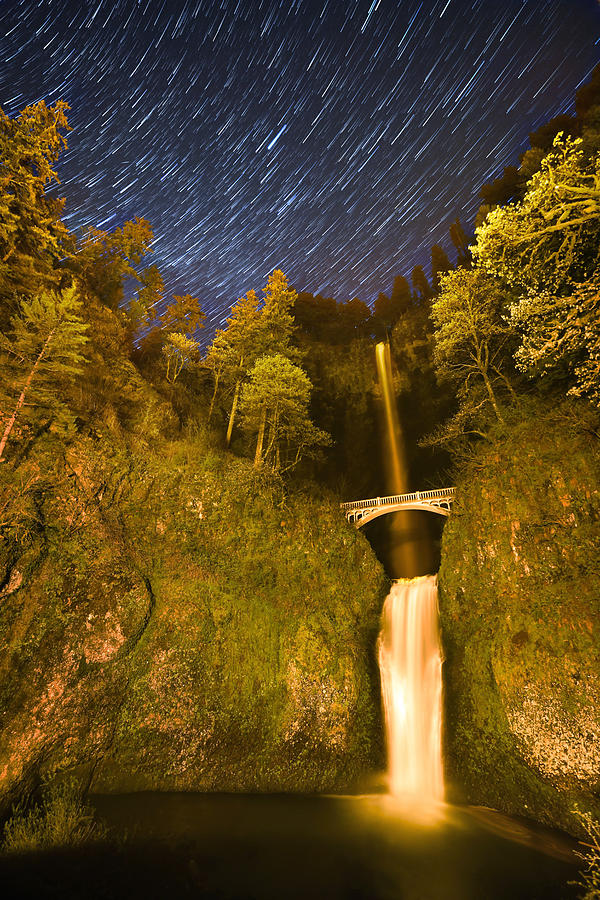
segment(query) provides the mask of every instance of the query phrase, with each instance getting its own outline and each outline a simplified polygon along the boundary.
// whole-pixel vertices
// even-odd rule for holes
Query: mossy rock
[[[578,820],[573,815],[574,804],[600,815],[600,442],[589,421],[592,414],[577,405],[567,405],[551,411],[541,406],[514,421],[493,446],[482,446],[459,483],[454,513],[444,531],[440,576],[440,605],[445,648],[446,754],[450,781],[470,800],[578,831]]]

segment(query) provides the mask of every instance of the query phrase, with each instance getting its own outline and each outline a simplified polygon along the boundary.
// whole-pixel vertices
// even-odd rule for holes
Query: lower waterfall
[[[441,746],[442,706],[442,661],[439,632],[436,575],[395,582],[385,602],[378,644],[378,650],[388,754],[389,791],[392,795],[424,803],[443,802],[444,792]]]

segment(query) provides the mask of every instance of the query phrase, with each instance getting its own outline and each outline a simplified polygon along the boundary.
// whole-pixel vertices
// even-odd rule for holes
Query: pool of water
[[[408,810],[386,795],[353,796],[219,795],[143,793],[92,797],[98,816],[107,823],[113,841],[87,849],[5,859],[0,867],[3,897],[154,898],[278,898],[347,898],[373,900],[546,900],[576,898],[581,890],[568,883],[577,877],[580,861],[573,855],[575,844],[563,836],[481,808],[442,806],[429,810]]]

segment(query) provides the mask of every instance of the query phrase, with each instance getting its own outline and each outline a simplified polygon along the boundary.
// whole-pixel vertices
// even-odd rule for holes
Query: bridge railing
[[[363,509],[405,503],[409,503],[439,499],[449,499],[453,497],[456,489],[452,488],[432,490],[428,491],[419,491],[407,494],[373,498],[364,500],[344,502],[340,504],[341,508],[346,510]]]

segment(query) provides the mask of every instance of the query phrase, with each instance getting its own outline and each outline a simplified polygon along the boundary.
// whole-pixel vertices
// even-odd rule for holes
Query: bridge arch
[[[448,517],[454,500],[455,487],[422,492],[417,491],[409,494],[372,498],[367,500],[351,501],[340,504],[348,521],[359,528],[376,518],[389,513],[406,510],[421,510]]]

